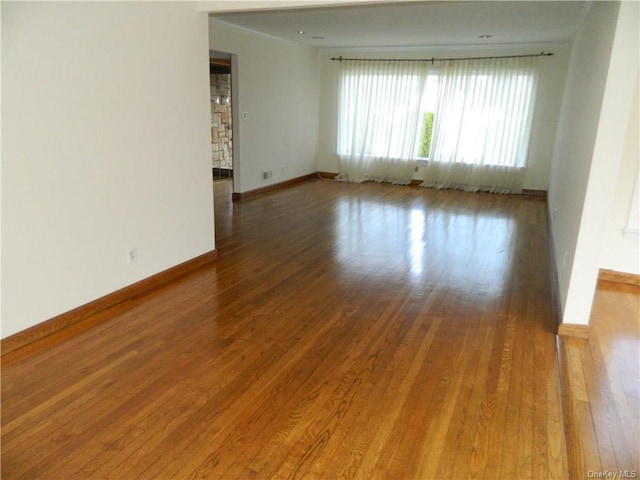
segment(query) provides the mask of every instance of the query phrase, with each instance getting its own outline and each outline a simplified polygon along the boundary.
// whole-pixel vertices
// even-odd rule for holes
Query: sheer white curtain
[[[517,193],[521,191],[524,178],[536,87],[537,57],[524,57],[446,62],[440,64],[438,79],[438,97],[434,123],[432,151],[425,169],[423,186],[438,188],[455,188],[471,191],[488,191],[496,193]]]
[[[340,62],[338,141],[339,174],[342,179],[352,182],[375,181],[408,184],[412,179],[416,162],[416,147],[421,99],[425,88],[428,67],[427,62],[358,60]]]

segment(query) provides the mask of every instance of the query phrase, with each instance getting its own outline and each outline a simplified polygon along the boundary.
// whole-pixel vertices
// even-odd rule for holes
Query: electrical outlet
[[[264,181],[269,179],[272,178],[272,171],[270,170],[266,171],[262,171],[262,180]]]
[[[131,246],[127,248],[127,260],[128,264],[135,264],[137,261],[137,247],[135,246]]]
[[[284,178],[285,172],[285,167],[284,165],[280,167],[280,172],[281,176],[283,176]]]
[[[248,116],[248,113],[246,112],[242,112],[242,119],[247,120]]]

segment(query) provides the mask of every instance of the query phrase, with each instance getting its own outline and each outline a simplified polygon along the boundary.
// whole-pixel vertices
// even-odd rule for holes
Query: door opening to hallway
[[[210,78],[211,122],[212,172],[214,178],[233,178],[233,118],[232,111],[231,58],[230,54],[211,50],[209,64]]]

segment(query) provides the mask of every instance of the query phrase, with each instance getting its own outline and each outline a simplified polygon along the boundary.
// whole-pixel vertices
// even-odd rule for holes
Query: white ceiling
[[[283,39],[324,48],[373,47],[460,46],[522,44],[570,41],[592,1],[477,1],[428,1],[335,7],[285,9],[214,14],[215,18],[234,25]],[[487,39],[480,39],[479,35],[492,35]],[[306,33],[299,34],[300,29]]]

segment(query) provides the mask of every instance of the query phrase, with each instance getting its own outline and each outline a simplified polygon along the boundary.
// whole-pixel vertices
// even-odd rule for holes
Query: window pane
[[[434,112],[425,112],[422,116],[422,129],[420,139],[420,147],[419,151],[418,156],[422,158],[429,158],[429,155],[431,147],[431,141],[433,128]]]
[[[419,142],[417,150],[419,158],[429,158],[434,118],[436,109],[438,90],[438,77],[437,73],[432,73],[428,76],[421,104],[420,115],[421,121],[419,131]]]

